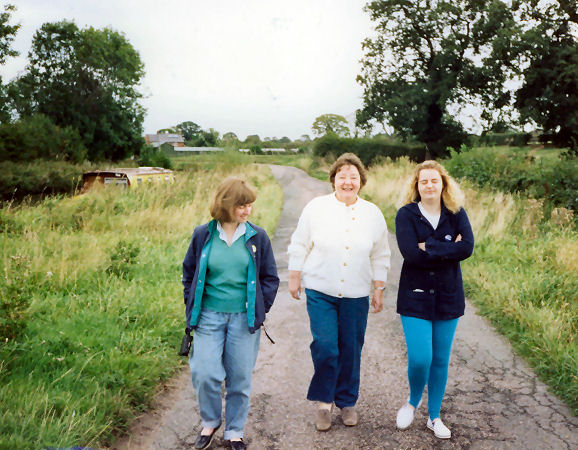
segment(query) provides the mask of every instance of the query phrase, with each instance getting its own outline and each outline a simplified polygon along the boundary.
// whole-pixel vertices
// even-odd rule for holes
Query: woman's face
[[[233,209],[232,216],[233,221],[237,223],[245,223],[248,219],[252,211],[253,203],[242,205],[237,206]]]
[[[338,200],[347,204],[348,205],[355,202],[361,186],[361,181],[359,172],[356,166],[352,165],[344,165],[336,172],[334,183],[335,193]]]
[[[436,169],[424,169],[420,171],[418,179],[418,190],[422,202],[440,202],[443,186],[441,175]]]

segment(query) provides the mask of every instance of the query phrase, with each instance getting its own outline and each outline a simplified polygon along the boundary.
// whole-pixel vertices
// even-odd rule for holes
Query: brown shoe
[[[343,420],[344,425],[349,426],[356,426],[358,422],[358,415],[355,409],[355,407],[345,407],[341,409],[342,422]]]
[[[315,423],[316,429],[319,431],[326,431],[330,429],[331,425],[331,409],[327,409],[323,408],[324,409],[317,409]]]

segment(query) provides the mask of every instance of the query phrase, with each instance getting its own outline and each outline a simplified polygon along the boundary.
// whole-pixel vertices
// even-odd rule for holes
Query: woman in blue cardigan
[[[275,298],[279,283],[276,266],[269,238],[263,229],[247,221],[256,197],[255,191],[242,180],[229,177],[218,187],[210,212],[214,220],[195,228],[183,265],[183,279],[187,326],[195,330],[192,352],[189,361],[193,385],[196,391],[202,423],[202,427],[194,446],[198,450],[208,448],[222,421],[221,385],[225,380],[226,396],[224,437],[233,449],[244,449],[243,432],[249,410],[252,374],[257,357],[260,337],[260,328]]]
[[[428,389],[428,418],[427,427],[433,431],[436,437],[446,439],[451,437],[451,432],[443,423],[440,417],[441,405],[446,386],[451,347],[459,318],[464,314],[465,302],[460,263],[472,254],[474,243],[473,233],[466,213],[463,207],[463,195],[456,183],[438,162],[426,161],[416,167],[403,201],[405,206],[399,209],[396,218],[396,235],[399,248],[404,259],[398,291],[397,310],[401,317],[408,352],[408,374],[410,390],[408,401],[398,411],[396,423],[399,429],[407,429],[413,421],[415,410],[421,403],[422,393],[427,383]]]

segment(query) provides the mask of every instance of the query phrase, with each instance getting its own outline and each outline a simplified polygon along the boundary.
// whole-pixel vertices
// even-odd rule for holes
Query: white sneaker
[[[434,431],[434,435],[438,438],[443,439],[449,439],[451,436],[451,431],[445,426],[440,418],[435,418],[432,423],[432,420],[428,417],[427,426],[430,430]]]
[[[407,429],[413,421],[416,408],[409,404],[409,399],[398,411],[396,421],[397,428],[401,430]],[[421,399],[417,407],[421,406]]]

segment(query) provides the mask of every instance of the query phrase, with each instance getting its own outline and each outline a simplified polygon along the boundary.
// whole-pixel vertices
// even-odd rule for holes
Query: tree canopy
[[[18,52],[12,49],[11,45],[20,26],[19,24],[11,25],[9,23],[11,15],[15,10],[14,5],[5,5],[3,12],[0,12],[0,65],[3,65],[8,57],[14,56],[18,56]],[[10,115],[7,105],[8,105],[8,100],[2,78],[0,77],[0,123],[9,121]]]
[[[138,53],[122,34],[107,28],[100,30],[92,28],[80,29],[72,22],[63,21],[55,23],[45,23],[34,35],[25,73],[14,81],[10,87],[13,106],[21,117],[39,113],[44,115],[58,126],[65,127],[70,126],[79,131],[82,140],[88,150],[88,159],[93,160],[109,159],[117,160],[139,151],[144,142],[142,137],[144,110],[139,101],[142,96],[136,88],[144,75],[143,64]]]
[[[185,141],[189,141],[194,139],[198,137],[198,136],[202,130],[200,126],[194,122],[190,121],[185,121],[175,126],[175,129],[181,131],[183,137]]]
[[[516,93],[515,104],[518,109],[521,123],[535,123],[548,139],[560,146],[578,147],[578,43],[571,31],[571,26],[578,27],[578,11],[575,3],[567,0],[549,1],[527,0],[523,2],[515,2],[514,7],[519,10],[521,18],[531,25],[524,30],[519,46],[519,52],[528,62],[522,73],[523,85]]]
[[[343,116],[335,114],[324,114],[317,117],[312,126],[313,133],[319,136],[323,136],[329,134],[333,134],[339,136],[349,136],[349,128],[347,120]]]
[[[357,80],[364,87],[363,106],[357,113],[357,125],[366,129],[373,120],[391,125],[404,138],[415,138],[426,143],[434,155],[442,153],[448,145],[457,146],[465,136],[462,125],[456,121],[450,111],[451,107],[476,100],[487,107],[500,108],[508,103],[507,91],[502,88],[509,75],[508,67],[516,62],[510,59],[511,39],[517,27],[511,11],[501,0],[418,0],[385,0],[368,2],[366,10],[376,25],[377,37],[366,39],[362,44],[365,54],[362,60],[362,71]]]

